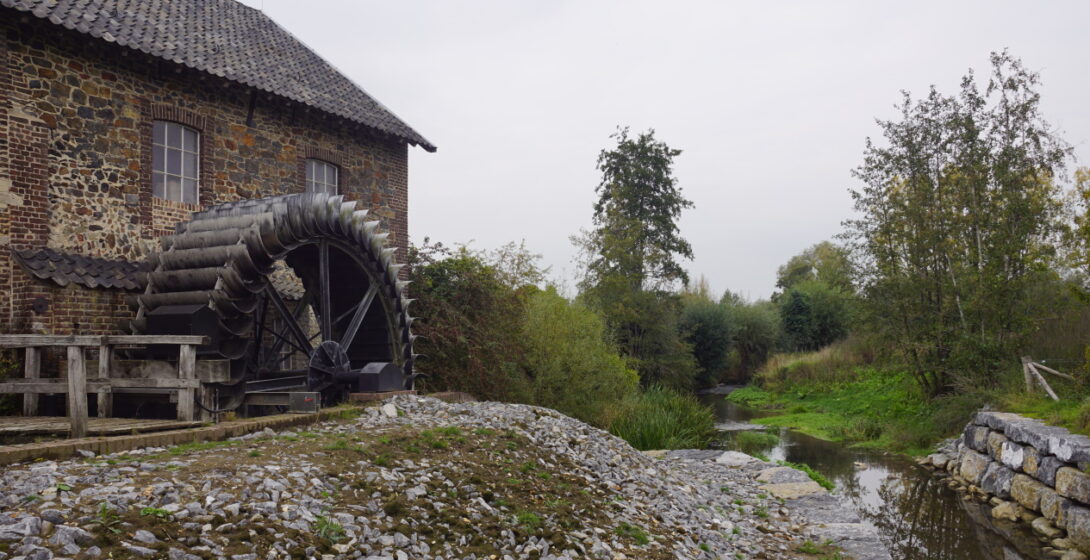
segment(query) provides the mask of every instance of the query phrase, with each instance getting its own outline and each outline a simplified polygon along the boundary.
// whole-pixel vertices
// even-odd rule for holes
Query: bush
[[[464,391],[486,400],[525,401],[527,380],[523,368],[525,349],[520,335],[524,311],[523,294],[503,281],[497,269],[486,262],[484,257],[466,249],[450,250],[440,244],[430,245],[426,241],[422,247],[413,247],[408,260],[412,271],[412,296],[417,299],[410,311],[421,319],[414,326],[414,332],[422,337],[414,349],[427,360],[416,368],[429,373],[423,385],[430,391]]]
[[[604,324],[598,316],[584,306],[570,303],[551,289],[530,294],[526,302],[526,315],[522,330],[526,353],[526,368],[530,376],[530,402],[555,409],[589,423],[604,427],[609,425],[609,414],[617,410],[621,402],[637,394],[639,381],[636,372],[628,368],[624,360],[607,341]]]
[[[817,280],[808,280],[799,283],[787,290],[779,299],[779,307],[783,328],[789,347],[798,350],[817,350],[845,337],[848,333],[853,311],[854,302],[851,295]]]
[[[714,415],[710,408],[698,402],[694,397],[657,386],[653,386],[622,403],[622,409],[610,426],[610,432],[626,440],[634,447],[641,450],[703,448],[710,442],[714,432]]]

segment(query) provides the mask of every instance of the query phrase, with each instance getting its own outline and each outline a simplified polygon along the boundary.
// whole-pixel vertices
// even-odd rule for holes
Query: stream
[[[989,505],[965,500],[930,471],[916,464],[911,458],[867,449],[858,449],[812,437],[786,429],[778,429],[779,442],[741,451],[762,453],[772,461],[781,460],[809,465],[836,484],[834,493],[853,506],[862,518],[876,527],[889,548],[894,560],[1045,560],[1041,545],[1027,525],[991,519]],[[714,408],[718,422],[732,428],[765,414],[730,403],[721,395],[704,395],[700,399]],[[735,450],[736,429],[722,431],[714,446]]]

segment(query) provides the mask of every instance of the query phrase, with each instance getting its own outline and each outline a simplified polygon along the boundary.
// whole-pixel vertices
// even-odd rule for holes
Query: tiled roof
[[[253,87],[365,125],[435,152],[433,145],[305,45],[263,13],[232,0],[0,0],[2,6],[29,13],[54,24]]]
[[[91,288],[111,288],[134,291],[143,289],[146,283],[146,262],[135,263],[123,260],[111,260],[59,252],[53,249],[44,248],[15,251],[16,259],[36,277],[45,280],[51,280],[59,285],[64,286],[73,283]]]

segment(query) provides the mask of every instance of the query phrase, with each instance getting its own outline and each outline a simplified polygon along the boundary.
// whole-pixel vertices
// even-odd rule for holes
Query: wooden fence
[[[0,393],[23,393],[23,415],[34,416],[38,414],[38,399],[41,394],[67,394],[67,413],[71,423],[70,438],[84,437],[87,433],[88,413],[87,393],[97,394],[97,411],[100,418],[112,415],[113,389],[128,389],[171,390],[177,394],[177,419],[189,421],[209,417],[204,411],[197,413],[195,405],[196,401],[209,402],[197,373],[196,358],[196,347],[208,342],[207,337],[186,335],[112,335],[100,336],[78,335],[0,335],[0,348],[25,349],[24,372],[26,380],[0,382]],[[148,345],[178,345],[177,379],[147,378],[117,378],[112,376],[115,346],[144,346]],[[66,378],[41,379],[42,348],[67,348]],[[89,380],[85,352],[89,348],[97,348],[99,357],[96,375]]]

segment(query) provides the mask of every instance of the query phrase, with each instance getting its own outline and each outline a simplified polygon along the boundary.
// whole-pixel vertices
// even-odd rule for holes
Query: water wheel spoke
[[[341,340],[341,346],[347,348],[351,346],[360,327],[378,291],[375,283],[372,283],[368,290],[360,302],[355,308],[355,312]]]
[[[265,290],[269,300],[277,310],[286,324],[287,328],[299,344],[293,344],[298,350],[310,355],[312,348],[309,339],[294,315],[288,308],[282,297],[272,285],[267,284]]]
[[[287,338],[291,326],[286,326],[279,333],[274,329],[268,329],[274,336],[272,347],[265,350],[265,354],[259,362],[262,370],[270,370],[276,368],[293,354],[280,354],[286,342],[297,351],[306,352]],[[296,322],[300,321],[305,310],[312,299],[312,292],[306,291],[292,314]],[[263,328],[268,301],[265,297],[265,303],[262,307],[261,319],[257,321],[257,326]],[[254,338],[259,342],[258,346],[263,348],[261,342],[264,338],[259,334]]]
[[[320,328],[322,340],[332,340],[332,311],[330,281],[330,260],[329,245],[328,241],[323,239],[319,244],[319,285],[318,287],[320,299]]]

